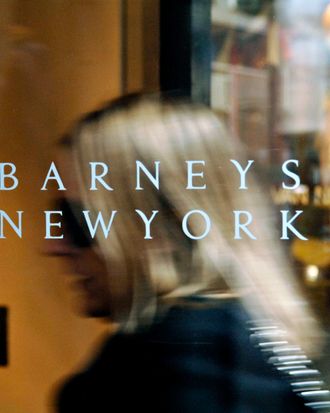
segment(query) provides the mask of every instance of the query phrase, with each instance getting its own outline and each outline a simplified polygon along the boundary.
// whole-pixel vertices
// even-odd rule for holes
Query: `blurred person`
[[[64,141],[66,157],[61,159],[62,169],[70,183],[65,199],[60,200],[59,210],[63,211],[65,237],[53,243],[51,253],[65,256],[69,261],[80,297],[80,311],[84,316],[99,317],[119,324],[117,332],[108,338],[96,356],[85,369],[69,378],[59,392],[57,406],[59,413],[74,412],[138,411],[151,412],[243,412],[309,412],[304,399],[291,391],[292,384],[281,372],[301,372],[296,376],[307,384],[302,389],[314,391],[316,380],[311,373],[304,376],[310,362],[300,349],[302,344],[309,353],[317,349],[318,327],[300,294],[275,229],[273,213],[250,171],[247,175],[248,190],[239,190],[239,175],[231,163],[230,159],[240,159],[241,165],[246,165],[237,143],[231,140],[218,118],[207,108],[178,99],[155,96],[128,96],[111,102],[100,109],[83,117]],[[246,210],[252,212],[253,220],[249,228],[258,240],[252,239],[245,234],[238,240],[233,237],[233,210]],[[116,211],[108,238],[99,230],[93,239],[82,215],[82,210],[88,210],[95,220],[100,211],[107,223],[112,211]],[[102,177],[109,187],[98,184],[94,191],[90,189],[90,162],[102,162],[109,166],[109,173]],[[198,239],[205,229],[205,220],[191,216],[189,220],[189,236],[181,229],[184,216],[191,210],[202,210],[210,216],[211,226],[207,235]],[[140,186],[143,190],[136,190],[136,160],[154,174],[155,161],[159,161],[159,189],[142,171]],[[206,188],[193,190],[187,188],[187,160],[204,160],[196,169],[193,185]],[[146,235],[146,225],[135,210],[143,211],[149,220],[153,211],[158,211],[150,225],[150,240]],[[277,326],[284,326],[294,346],[290,346]]]

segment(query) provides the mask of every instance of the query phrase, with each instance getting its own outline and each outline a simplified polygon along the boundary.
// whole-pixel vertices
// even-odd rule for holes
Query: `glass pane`
[[[308,239],[308,243],[293,236],[287,246],[296,268],[297,275],[324,320],[329,323],[330,293],[330,121],[330,0],[305,1],[301,0],[213,0],[212,5],[212,51],[211,106],[226,121],[233,140],[241,140],[246,147],[250,159],[254,159],[269,180],[270,193],[276,206],[303,211],[296,226]],[[290,190],[282,188],[283,175],[282,166],[287,159],[296,159],[299,164],[293,168],[293,163],[289,168],[300,176],[300,185]],[[292,179],[287,181],[292,185]]]

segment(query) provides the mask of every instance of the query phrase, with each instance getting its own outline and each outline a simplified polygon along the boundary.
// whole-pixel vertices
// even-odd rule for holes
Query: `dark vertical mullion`
[[[8,311],[7,307],[0,307],[0,366],[6,366],[8,363]]]
[[[191,96],[191,64],[192,22],[191,17],[192,7],[192,0],[160,0],[160,86],[162,91],[178,92],[188,96]]]
[[[160,0],[160,86],[162,91],[168,91],[177,92],[191,97],[194,101],[203,103],[209,105],[210,99],[211,57],[211,0]]]

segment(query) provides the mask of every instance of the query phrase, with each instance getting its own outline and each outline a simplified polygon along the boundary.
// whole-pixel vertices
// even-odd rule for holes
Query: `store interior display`
[[[330,194],[329,187],[330,154],[329,112],[330,72],[329,19],[330,13],[329,2],[321,0],[304,4],[303,9],[300,1],[242,0],[215,0],[212,7],[212,50],[211,107],[224,119],[233,138],[242,141],[246,147],[248,156],[258,164],[261,172],[260,176],[268,176],[268,184],[273,201],[277,208],[287,206],[293,210],[301,209],[303,213],[297,227],[308,236],[309,243],[294,238],[286,245],[288,253],[296,265],[296,273],[325,322],[329,324],[330,292],[330,264],[329,260],[330,236]],[[299,163],[300,186],[294,191],[286,191],[281,188],[281,163],[286,159],[297,159]]]

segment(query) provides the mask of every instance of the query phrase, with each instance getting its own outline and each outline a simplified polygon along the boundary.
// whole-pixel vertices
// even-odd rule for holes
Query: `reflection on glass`
[[[330,294],[330,187],[330,6],[330,0],[317,0],[309,2],[298,0],[213,0],[212,5],[212,40],[213,54],[211,84],[211,106],[225,120],[232,135],[232,139],[239,139],[246,145],[250,159],[254,159],[265,176],[269,177],[270,191],[275,204],[304,211],[298,227],[308,236],[309,242],[293,239],[288,243],[288,250],[296,266],[298,276],[306,286],[308,292],[325,320],[329,320]],[[283,190],[281,164],[288,159],[296,159],[300,162],[295,172],[300,176],[300,186],[293,191]]]

